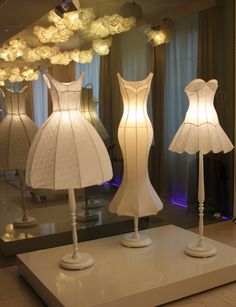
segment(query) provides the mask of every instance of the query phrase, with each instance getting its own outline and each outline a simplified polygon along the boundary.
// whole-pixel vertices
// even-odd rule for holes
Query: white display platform
[[[82,271],[67,271],[60,268],[58,264],[62,256],[71,251],[72,246],[65,246],[17,255],[20,261],[19,272],[28,282],[49,306],[83,307],[88,306],[111,307],[153,307],[233,281],[236,279],[236,249],[213,240],[205,240],[214,244],[218,251],[217,255],[210,258],[201,259],[188,256],[183,253],[187,244],[197,239],[197,235],[191,232],[171,225],[141,231],[142,234],[149,235],[153,242],[151,246],[140,248],[128,248],[121,246],[119,242],[123,235],[79,243],[80,250],[93,256],[95,260],[94,266]]]

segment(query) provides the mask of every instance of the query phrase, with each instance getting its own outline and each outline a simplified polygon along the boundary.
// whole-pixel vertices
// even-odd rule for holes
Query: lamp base
[[[13,223],[14,227],[19,228],[28,228],[36,226],[38,222],[36,218],[30,216],[29,215],[25,221],[22,217],[16,219]]]
[[[61,268],[69,270],[82,270],[87,268],[93,265],[94,264],[94,260],[89,254],[85,253],[79,253],[79,257],[78,258],[74,258],[72,257],[73,253],[69,253],[71,254],[66,254],[66,255],[62,257],[59,264]]]
[[[103,205],[101,201],[97,199],[89,199],[87,205],[88,209],[97,209],[102,207]],[[83,209],[87,208],[86,207],[85,203],[83,206]]]
[[[203,243],[203,246],[199,246],[195,243],[191,243],[186,247],[184,251],[185,253],[186,254],[190,256],[200,258],[204,258],[213,256],[217,254],[217,250],[212,244],[208,243]]]
[[[96,214],[89,212],[88,213],[85,211],[78,213],[77,218],[76,217],[77,221],[82,222],[84,222],[97,221],[99,218],[98,214]]]
[[[152,241],[148,236],[142,235],[138,238],[133,235],[128,235],[124,237],[123,237],[121,241],[120,240],[121,245],[122,245],[126,247],[130,247],[135,248],[144,247],[148,246],[152,244]]]

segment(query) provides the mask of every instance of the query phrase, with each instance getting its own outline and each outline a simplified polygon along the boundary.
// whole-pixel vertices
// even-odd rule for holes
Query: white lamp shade
[[[119,83],[124,104],[124,109],[123,114],[118,131],[118,136],[123,156],[124,164],[124,171],[122,183],[111,203],[109,210],[118,214],[137,217],[152,215],[156,214],[162,209],[163,205],[151,184],[148,173],[148,156],[153,136],[153,131],[151,123],[147,113],[147,99],[153,74],[151,73],[145,80],[134,82],[126,81],[118,74]]]
[[[97,103],[96,99],[93,96],[93,89],[91,88],[82,88],[81,103],[80,110],[83,117],[87,119],[94,127],[100,136],[103,140],[108,140],[109,136],[103,124],[97,114],[97,110],[96,110],[98,101]]]
[[[80,102],[83,74],[82,74],[79,79],[70,83],[60,83],[48,75],[44,75],[45,80],[50,90],[53,103],[53,113],[39,130],[31,147],[27,163],[26,176],[26,183],[34,188],[63,189],[71,189],[80,188],[102,183],[112,178],[112,172],[111,163],[107,151],[103,142],[94,128],[80,113]]]
[[[201,79],[195,79],[189,83],[185,90],[189,100],[189,107],[186,114],[185,119],[173,139],[169,147],[169,150],[180,153],[184,152],[184,151],[190,154],[194,154],[199,151],[204,154],[205,154],[211,151],[217,153],[222,151],[225,153],[230,151],[234,148],[231,142],[220,125],[216,111],[214,107],[214,96],[218,86],[218,81],[213,79],[207,82]]]
[[[32,142],[37,131],[37,128],[35,124],[27,115],[25,109],[27,94],[27,86],[26,86],[16,93],[10,90],[2,88],[2,93],[6,106],[6,115],[3,120],[0,124],[0,169],[5,170],[18,169],[25,170],[28,153]]]

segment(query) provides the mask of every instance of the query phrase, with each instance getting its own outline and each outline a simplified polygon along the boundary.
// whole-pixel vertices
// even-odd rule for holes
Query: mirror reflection
[[[149,174],[152,185],[164,204],[164,208],[157,215],[145,219],[142,227],[157,226],[171,223],[188,229],[198,225],[198,155],[180,154],[170,152],[168,148],[176,132],[183,121],[188,107],[188,101],[184,89],[193,79],[200,78],[206,81],[216,79],[219,85],[214,100],[214,104],[222,127],[232,142],[234,135],[234,31],[234,1],[144,1],[140,0],[132,3],[121,1],[99,1],[80,0],[80,10],[92,7],[97,19],[106,15],[119,14],[125,18],[135,17],[136,22],[134,27],[132,18],[126,28],[122,23],[115,34],[102,36],[105,42],[93,39],[91,30],[85,22],[91,18],[91,11],[84,11],[84,30],[71,30],[66,33],[67,37],[60,40],[58,32],[51,39],[60,41],[42,43],[34,32],[35,26],[47,27],[54,24],[48,21],[48,13],[13,38],[25,40],[27,52],[20,56],[13,54],[17,58],[12,61],[1,55],[6,52],[12,38],[0,47],[0,76],[1,88],[0,105],[1,111],[0,134],[0,224],[1,248],[4,254],[4,243],[71,231],[67,190],[35,189],[25,185],[26,163],[30,146],[37,131],[53,112],[52,100],[42,73],[47,73],[60,82],[71,82],[84,74],[80,111],[84,118],[90,122],[99,134],[106,147],[110,157],[113,171],[112,179],[99,186],[93,186],[82,189],[75,189],[78,229],[94,228],[94,237],[107,235],[97,226],[110,224],[122,232],[126,232],[126,222],[131,218],[110,213],[108,207],[121,183],[123,174],[123,158],[117,136],[118,127],[123,113],[123,105],[117,77],[118,72],[125,80],[136,81],[144,80],[150,72],[154,73],[148,100],[148,114],[153,126],[154,135],[149,156]],[[209,223],[233,218],[233,152],[225,154],[211,152],[204,157],[205,173],[205,223]],[[31,63],[27,60],[36,56],[32,49],[47,45],[51,58],[37,54],[35,61]],[[58,14],[58,7],[50,18],[59,23],[64,13]],[[4,75],[8,74],[15,66],[20,69],[14,73],[4,81]],[[33,67],[32,79],[27,75],[25,66]],[[60,48],[60,56],[54,54],[56,48]],[[67,22],[73,27],[69,18]],[[109,21],[105,29],[109,29]]]

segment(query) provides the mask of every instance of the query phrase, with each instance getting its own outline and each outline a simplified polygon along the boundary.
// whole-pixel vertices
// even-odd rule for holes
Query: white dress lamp
[[[148,157],[151,144],[153,137],[153,128],[147,113],[147,99],[149,92],[153,74],[151,72],[148,77],[141,81],[134,82],[125,80],[118,74],[119,83],[124,105],[123,115],[118,130],[118,137],[123,156],[124,164],[124,171],[121,185],[110,204],[109,210],[117,214],[134,217],[134,234],[125,236],[122,240],[121,244],[128,247],[142,247],[150,245],[152,242],[150,238],[145,236],[140,235],[138,228],[138,218],[157,214],[163,208],[163,204],[151,184],[148,172]]]
[[[62,268],[71,270],[82,269],[93,265],[94,261],[92,257],[86,253],[82,253],[78,251],[76,222],[76,206],[74,190],[102,183],[108,180],[112,177],[112,172],[111,163],[106,149],[103,142],[94,128],[80,113],[80,102],[83,73],[78,80],[68,83],[60,83],[47,74],[43,75],[51,94],[53,103],[53,112],[45,123],[38,131],[30,150],[27,162],[26,175],[26,183],[33,188],[42,188],[58,190],[63,189],[68,189],[73,241],[73,252],[63,257],[59,263]]]
[[[94,127],[104,142],[106,140],[110,137],[109,136],[103,124],[98,116],[97,111],[98,100],[93,96],[93,88],[92,84],[88,83],[85,87],[82,88],[81,101],[80,109],[81,113],[85,119],[89,121]],[[95,209],[99,208],[103,206],[101,200],[93,198],[94,197],[88,197],[86,189],[85,190],[85,211],[78,214],[77,219],[82,222],[87,222],[91,221],[96,220],[98,219],[98,215],[96,213],[92,213],[90,209]]]
[[[217,80],[211,80],[207,82],[201,79],[196,79],[191,81],[185,89],[185,92],[189,100],[189,107],[186,114],[185,119],[173,139],[169,147],[169,150],[179,153],[188,152],[186,153],[193,154],[199,152],[199,177],[198,190],[199,212],[199,237],[198,241],[190,244],[185,248],[185,253],[191,256],[203,258],[215,255],[217,252],[216,248],[211,244],[204,241],[204,222],[203,218],[204,214],[204,200],[205,196],[204,189],[204,166],[203,155],[210,152],[217,153],[222,151],[225,153],[231,151],[234,147],[220,125],[216,111],[214,107],[214,96],[218,86]]]
[[[4,99],[3,99],[6,105],[6,115],[0,124],[0,170],[4,171],[9,170],[18,170],[20,179],[22,198],[22,208],[23,212],[21,217],[17,218],[14,222],[14,227],[25,228],[35,226],[37,222],[36,218],[28,215],[25,205],[25,180],[24,175],[28,153],[32,142],[37,131],[37,128],[34,122],[27,116],[26,112],[27,86],[24,86],[18,93],[5,88],[1,88],[1,93]]]

